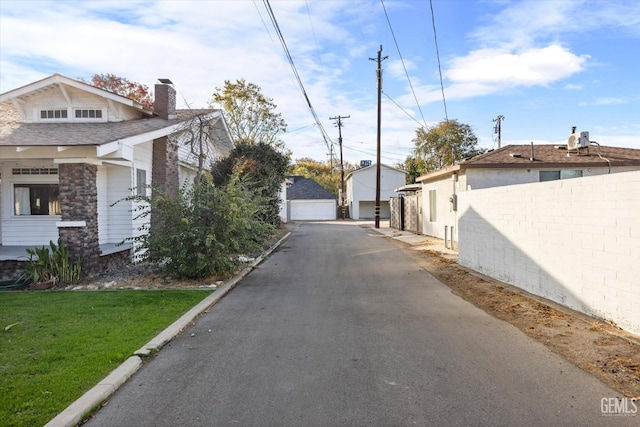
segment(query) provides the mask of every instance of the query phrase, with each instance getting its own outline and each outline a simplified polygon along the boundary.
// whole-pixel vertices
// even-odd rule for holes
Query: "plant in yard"
[[[255,219],[275,225],[279,225],[280,197],[281,188],[289,163],[289,158],[265,142],[252,144],[240,143],[231,152],[228,157],[219,160],[212,166],[211,173],[214,184],[219,187],[227,186],[234,180],[241,180],[244,189],[250,193],[258,202],[262,208],[255,213]]]
[[[261,199],[244,189],[245,185],[239,177],[235,175],[224,188],[214,186],[206,180],[183,186],[177,197],[170,197],[160,191],[154,191],[152,196],[147,198],[139,217],[145,218],[152,215],[152,222],[147,225],[140,236],[133,239],[139,249],[142,261],[146,261],[161,267],[166,271],[180,278],[201,278],[235,271],[242,263],[239,256],[260,250],[264,241],[275,232],[275,227],[255,218],[262,208]]]
[[[67,283],[79,280],[81,273],[81,260],[72,263],[69,258],[68,246],[61,240],[56,244],[50,240],[49,247],[31,248],[26,249],[29,259],[25,265],[25,278],[30,280],[34,283],[39,283],[50,282],[55,285],[57,282]]]

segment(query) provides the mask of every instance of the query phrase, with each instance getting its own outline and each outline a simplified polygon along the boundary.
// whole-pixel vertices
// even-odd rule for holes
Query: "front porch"
[[[12,246],[0,245],[0,261],[27,261],[29,257],[26,250],[30,248],[41,248],[43,245],[29,246]],[[100,256],[105,256],[124,251],[130,251],[132,248],[132,244],[128,242],[123,244],[108,243],[99,245]],[[43,246],[48,247],[48,244]]]

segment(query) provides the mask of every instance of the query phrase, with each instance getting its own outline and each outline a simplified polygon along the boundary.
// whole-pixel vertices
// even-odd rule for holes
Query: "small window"
[[[562,170],[560,174],[560,179],[566,179],[582,177],[583,175],[582,170]]]
[[[136,195],[139,196],[146,196],[146,171],[142,169],[136,169]]]
[[[102,117],[102,110],[98,109],[76,109],[75,112],[75,118],[78,119],[101,119]]]
[[[436,200],[437,202],[436,194],[436,190],[430,190],[429,193],[429,208],[430,222],[436,222],[437,220],[437,207]]]
[[[539,181],[542,182],[555,180],[559,180],[560,178],[560,171],[539,171]]]
[[[66,109],[54,109],[50,110],[41,110],[40,113],[40,118],[43,119],[65,119],[68,117]]]
[[[58,184],[14,184],[14,215],[18,216],[33,215],[60,215],[59,190]]]
[[[563,170],[559,171],[539,171],[539,180],[540,182],[556,180],[563,179],[567,179],[580,177],[584,176],[582,170]]]
[[[58,175],[58,169],[56,168],[12,168],[12,175]]]

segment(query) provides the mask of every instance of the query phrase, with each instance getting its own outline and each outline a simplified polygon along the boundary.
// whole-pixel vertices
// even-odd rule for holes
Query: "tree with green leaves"
[[[234,82],[226,80],[223,88],[216,88],[209,105],[223,110],[231,136],[236,146],[263,143],[273,147],[278,151],[290,155],[289,151],[279,136],[286,132],[287,126],[280,113],[275,112],[277,107],[272,98],[267,98],[262,94],[260,86],[253,83],[248,83],[243,78]]]
[[[431,172],[483,153],[485,150],[478,147],[478,140],[472,129],[469,125],[461,123],[457,120],[445,120],[428,129],[422,128],[416,129],[416,137],[413,141],[415,145],[414,155],[418,160],[415,166],[417,171],[422,168],[421,161],[424,165],[424,173]]]
[[[289,158],[264,141],[253,144],[239,144],[231,152],[228,157],[216,161],[212,167],[212,176],[214,185],[221,187],[227,186],[234,176],[238,177],[244,187],[255,199],[260,206],[259,210],[253,214],[254,219],[277,226],[280,222],[279,212],[280,192],[289,163]]]
[[[319,161],[309,158],[299,158],[294,164],[289,167],[288,175],[295,176],[301,176],[312,179],[329,191],[338,197],[341,186],[341,175],[339,165],[332,165],[326,162]],[[345,162],[344,165],[345,176],[351,171],[356,169],[355,165]]]
[[[408,156],[405,160],[405,162],[397,165],[397,168],[407,171],[406,180],[406,184],[411,184],[415,183],[417,178],[422,175],[426,174],[426,166],[425,161],[421,158]]]

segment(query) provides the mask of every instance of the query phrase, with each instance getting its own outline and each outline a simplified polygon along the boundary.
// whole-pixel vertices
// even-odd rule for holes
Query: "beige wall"
[[[546,182],[506,186],[460,193],[458,198],[459,250],[459,263],[464,266],[590,315],[594,315],[616,323],[626,330],[640,335],[640,171],[635,171]]]

